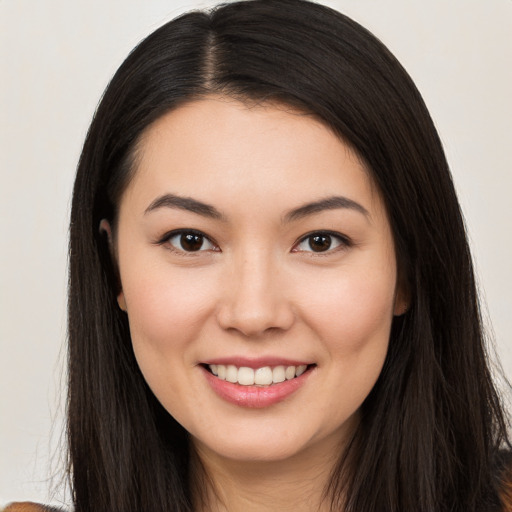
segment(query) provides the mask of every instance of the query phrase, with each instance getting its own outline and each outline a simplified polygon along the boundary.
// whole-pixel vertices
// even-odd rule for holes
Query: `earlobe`
[[[120,309],[125,312],[127,312],[127,309],[124,294],[122,290],[118,295],[117,297],[117,301]]]
[[[100,220],[99,229],[100,234],[106,234],[107,236],[110,248],[112,248],[112,232],[110,222],[106,219],[104,218]]]
[[[112,229],[110,223],[107,219],[103,218],[100,222],[99,227],[99,233],[108,237],[109,250],[116,273],[118,274],[116,253],[115,253],[112,235]],[[117,300],[119,307],[122,311],[126,312],[127,310],[124,294],[121,287],[119,274],[117,278],[119,282],[119,287],[121,290],[117,296]]]
[[[401,302],[397,302],[395,305],[394,312],[394,316],[401,316],[405,314],[408,310],[408,305]]]
[[[410,303],[410,299],[409,294],[402,290],[398,290],[395,297],[394,310],[393,312],[394,316],[401,316],[405,314],[409,309]]]

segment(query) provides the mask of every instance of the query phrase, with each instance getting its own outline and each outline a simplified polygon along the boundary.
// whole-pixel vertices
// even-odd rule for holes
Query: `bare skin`
[[[345,447],[340,446],[338,452],[333,452],[330,440],[315,446],[284,461],[254,462],[231,460],[218,464],[215,456],[211,456],[207,447],[202,446],[196,441],[195,445],[202,467],[198,469],[200,475],[205,468],[211,479],[203,479],[194,495],[203,497],[203,501],[197,500],[194,508],[199,512],[261,512],[278,510],[285,512],[330,512],[330,501],[325,492],[325,488],[334,467],[338,461],[337,457]],[[356,415],[346,429],[353,431],[357,426],[358,419]]]

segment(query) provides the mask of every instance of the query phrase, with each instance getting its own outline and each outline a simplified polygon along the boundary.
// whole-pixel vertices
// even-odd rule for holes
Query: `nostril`
[[[224,304],[217,314],[217,320],[222,329],[233,332],[237,331],[247,337],[259,337],[263,335],[278,334],[282,331],[288,330],[294,324],[295,316],[289,304],[284,302],[280,304],[276,304],[270,296],[266,302],[258,304],[255,300],[245,301],[235,301],[231,304]]]

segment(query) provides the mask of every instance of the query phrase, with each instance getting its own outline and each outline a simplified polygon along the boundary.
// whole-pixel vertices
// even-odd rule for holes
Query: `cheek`
[[[373,352],[378,359],[386,351],[393,314],[395,281],[394,273],[389,270],[382,272],[360,272],[344,273],[340,276],[332,276],[323,283],[317,282],[314,288],[315,292],[304,298],[304,304],[308,303],[304,314],[308,322],[320,335],[324,343],[328,344],[331,353],[345,356],[363,351],[370,356]]]
[[[323,294],[318,286],[314,301],[310,302],[307,319],[310,328],[316,331],[326,357],[322,362],[328,376],[325,383],[325,395],[330,397],[329,409],[333,412],[333,422],[343,422],[359,408],[370,392],[381,373],[388,349],[390,332],[393,316],[394,290],[394,276],[388,272],[383,275],[367,274],[363,277],[358,274],[338,279],[331,279],[329,284],[323,287]]]
[[[127,304],[132,341],[136,352],[147,349],[158,352],[164,356],[169,355],[169,351],[173,352],[179,347],[185,346],[197,336],[204,324],[204,320],[210,313],[216,286],[208,276],[196,275],[191,279],[190,272],[182,271],[170,272],[168,268],[146,268],[144,272],[132,273],[127,272],[126,278],[122,279],[124,292]]]
[[[170,272],[168,267],[146,267],[144,272],[131,273],[127,272],[122,282],[128,308],[128,314],[133,350],[140,369],[147,383],[163,406],[177,418],[181,418],[185,406],[182,399],[190,392],[189,373],[194,367],[197,361],[197,355],[195,341],[200,338],[211,313],[215,287],[211,277],[200,275],[191,280],[190,273],[179,271]]]

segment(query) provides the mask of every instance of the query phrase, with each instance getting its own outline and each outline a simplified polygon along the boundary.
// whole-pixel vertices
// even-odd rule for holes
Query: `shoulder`
[[[512,453],[508,452],[502,455],[502,468],[503,468],[500,472],[500,497],[502,502],[503,508],[503,512],[512,512]]]
[[[1,512],[62,512],[62,509],[47,506],[38,504],[31,502],[17,502],[15,503],[11,503],[1,510]]]
[[[512,512],[512,472],[509,472],[509,478],[503,482],[501,490],[501,498],[503,506],[503,512]]]

